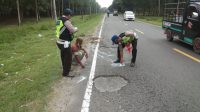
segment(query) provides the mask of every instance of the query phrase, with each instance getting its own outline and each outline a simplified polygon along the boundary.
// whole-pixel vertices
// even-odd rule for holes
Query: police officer
[[[132,57],[130,65],[132,67],[136,66],[135,65],[135,64],[137,53],[137,43],[138,37],[135,32],[131,31],[127,31],[122,33],[118,36],[116,35],[113,35],[111,39],[113,43],[114,44],[118,44],[117,55],[117,60],[113,62],[116,63],[122,63],[119,65],[124,66],[125,66],[124,62],[123,61],[123,49],[126,45],[131,44],[132,44]]]
[[[63,71],[62,75],[67,77],[69,76],[70,68],[71,70],[72,57],[71,44],[70,46],[72,39],[73,41],[73,33],[77,32],[78,31],[77,27],[75,27],[71,24],[70,19],[72,15],[72,11],[71,10],[67,8],[67,10],[66,8],[63,12],[62,18],[61,16],[57,21],[56,26],[56,35],[58,39],[57,40],[57,45],[60,50],[60,54],[62,63]]]

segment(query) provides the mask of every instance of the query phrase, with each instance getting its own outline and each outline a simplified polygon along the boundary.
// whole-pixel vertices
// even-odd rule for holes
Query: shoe
[[[72,77],[68,74],[70,73],[63,73],[62,76],[65,77]]]
[[[136,64],[132,62],[130,65],[130,67],[134,67],[135,65]]]
[[[121,62],[119,66],[122,67],[126,66],[125,65],[123,62],[121,65]]]
[[[72,78],[76,76],[68,75],[63,75],[63,77],[67,77]]]
[[[117,60],[112,63],[120,63],[120,60],[118,58]]]

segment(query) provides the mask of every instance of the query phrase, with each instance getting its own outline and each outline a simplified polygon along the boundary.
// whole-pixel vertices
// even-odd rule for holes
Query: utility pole
[[[56,9],[56,5],[55,0],[53,0],[53,6],[54,18],[56,22],[57,20],[57,16]]]

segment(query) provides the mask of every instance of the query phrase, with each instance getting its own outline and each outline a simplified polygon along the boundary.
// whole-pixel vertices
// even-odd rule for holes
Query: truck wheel
[[[194,52],[198,53],[199,55],[200,53],[200,37],[198,37],[194,39],[193,46]]]
[[[166,30],[166,34],[167,40],[171,42],[172,40],[173,42],[173,35],[171,31],[172,30]]]

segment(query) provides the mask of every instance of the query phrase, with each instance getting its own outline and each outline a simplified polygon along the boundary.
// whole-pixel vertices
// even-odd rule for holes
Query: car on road
[[[118,16],[118,11],[116,10],[113,11],[113,16]]]
[[[133,20],[134,22],[135,18],[135,13],[134,15],[133,11],[125,11],[124,14],[124,20]]]

